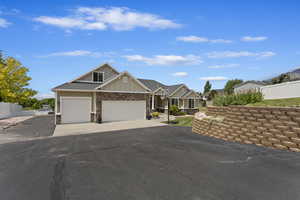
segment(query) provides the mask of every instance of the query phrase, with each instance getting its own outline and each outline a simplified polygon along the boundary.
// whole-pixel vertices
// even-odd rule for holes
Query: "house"
[[[154,80],[138,79],[127,72],[119,72],[109,65],[105,64],[69,82],[67,82],[52,89],[55,94],[55,108],[56,124],[65,123],[94,122],[103,122],[129,120],[146,119],[146,116],[150,115],[151,111],[166,111],[168,108],[167,103],[169,98],[171,105],[177,105],[181,110],[189,113],[193,113],[197,111],[200,100],[200,96],[194,91],[190,89],[184,84],[172,85],[168,86]]]
[[[251,91],[259,91],[260,87],[265,86],[266,84],[266,83],[259,81],[248,81],[241,83],[234,86],[234,92],[235,94],[240,93],[245,93]]]

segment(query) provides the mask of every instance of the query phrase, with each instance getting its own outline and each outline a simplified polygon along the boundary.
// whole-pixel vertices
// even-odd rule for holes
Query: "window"
[[[178,107],[178,99],[174,98],[172,98],[171,101],[171,105],[177,105]]]
[[[103,82],[104,74],[103,72],[93,72],[93,81],[96,82]]]
[[[189,99],[189,105],[188,103],[189,108],[194,108],[194,99]]]

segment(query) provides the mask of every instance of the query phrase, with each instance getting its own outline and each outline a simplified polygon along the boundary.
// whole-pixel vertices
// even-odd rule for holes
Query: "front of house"
[[[109,65],[105,64],[71,81],[58,86],[52,89],[55,94],[55,110],[56,124],[67,123],[96,122],[100,123],[103,122],[145,119],[153,111],[163,111],[167,110],[167,99],[170,99],[171,105],[177,105],[183,111],[190,113],[196,112],[199,106],[200,100],[200,96],[194,91],[183,84],[167,86],[156,81],[143,79],[137,79],[127,72],[119,72]]]

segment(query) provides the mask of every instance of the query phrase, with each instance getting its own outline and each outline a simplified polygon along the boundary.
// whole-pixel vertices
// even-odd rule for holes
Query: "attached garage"
[[[90,122],[91,106],[92,104],[91,97],[75,97],[65,96],[61,96],[60,100],[61,108],[60,106],[61,116],[61,123],[73,123]]]
[[[102,101],[102,120],[103,122],[114,121],[135,120],[147,119],[146,118],[146,102],[145,100],[139,101],[113,101],[106,100]]]

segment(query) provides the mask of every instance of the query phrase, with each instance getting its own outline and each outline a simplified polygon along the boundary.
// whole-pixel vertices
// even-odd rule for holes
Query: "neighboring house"
[[[251,91],[259,91],[260,87],[265,86],[266,84],[266,83],[259,81],[248,81],[241,83],[234,86],[234,92],[235,94],[240,93],[245,93]]]
[[[292,71],[287,73],[291,81],[300,80],[300,68],[299,68],[297,69],[296,69]]]
[[[127,72],[120,73],[108,64],[105,64],[71,81],[58,86],[52,89],[55,94],[55,108],[56,124],[64,123],[93,122],[100,122],[115,121],[145,119],[153,110],[165,111],[167,108],[167,97],[172,105],[178,105],[180,109],[189,113],[196,113],[200,100],[200,96],[194,91],[190,89],[184,84],[174,85],[168,86],[153,80],[137,79]]]

